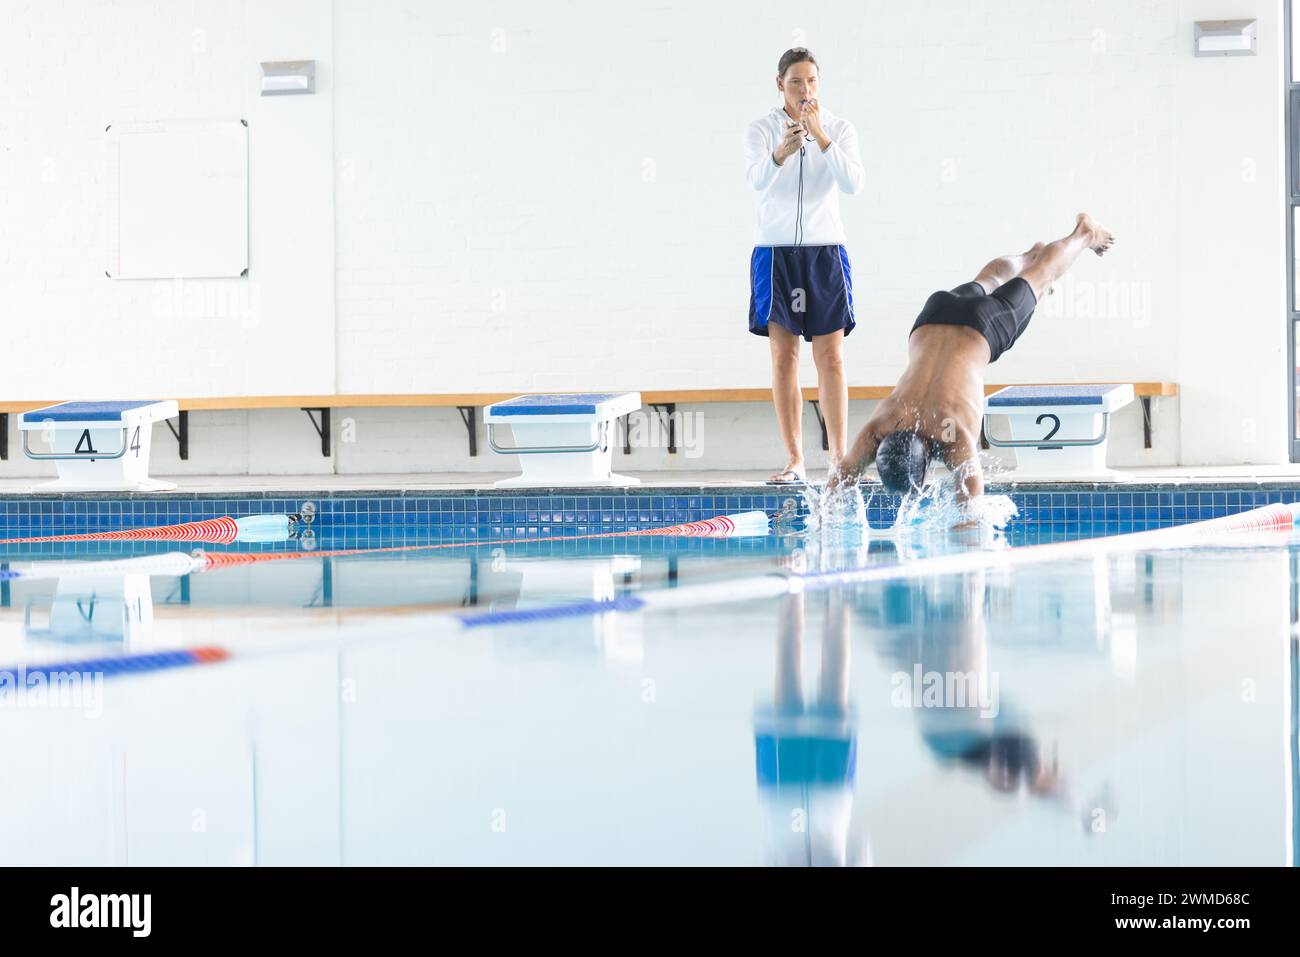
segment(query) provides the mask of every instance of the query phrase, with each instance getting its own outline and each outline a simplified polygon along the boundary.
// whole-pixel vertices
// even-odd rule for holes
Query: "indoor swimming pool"
[[[144,864],[1291,865],[1297,853],[1296,625],[1300,537],[1280,532],[1187,547],[1078,549],[1057,560],[1008,565],[995,557],[1037,545],[1179,525],[1300,498],[1293,487],[1074,487],[1009,488],[1021,514],[1004,535],[891,531],[895,501],[871,498],[868,529],[808,532],[797,494],[759,487],[530,496],[466,493],[25,497],[0,500],[4,539],[54,537],[255,515],[294,514],[291,533],[274,542],[55,541],[0,544],[0,742],[25,787],[6,789],[0,803],[10,827],[0,864]],[[620,534],[751,509],[781,517],[770,535],[723,538]],[[973,555],[958,571],[935,571],[935,557]],[[196,551],[239,560],[184,568]]]

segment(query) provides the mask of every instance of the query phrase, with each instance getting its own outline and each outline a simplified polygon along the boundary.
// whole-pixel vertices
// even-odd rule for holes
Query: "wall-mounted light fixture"
[[[315,60],[294,61],[262,62],[261,95],[265,96],[276,95],[315,94]]]
[[[1197,21],[1195,25],[1195,56],[1224,56],[1257,55],[1257,21],[1253,19],[1229,20]]]

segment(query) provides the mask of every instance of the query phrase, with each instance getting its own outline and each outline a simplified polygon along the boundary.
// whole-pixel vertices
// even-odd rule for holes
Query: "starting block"
[[[100,402],[67,402],[23,413],[17,425],[23,436],[23,449],[26,456],[34,461],[54,461],[58,471],[58,479],[42,487],[52,489],[155,491],[175,489],[175,484],[150,478],[148,474],[149,456],[153,423],[179,415],[176,400],[133,400]],[[49,451],[36,452],[31,449],[30,434],[40,432]]]
[[[153,607],[150,574],[113,574],[100,577],[59,577],[54,597],[34,596],[28,599],[24,609],[23,632],[28,641],[46,641],[58,644],[113,643],[128,648],[149,638],[153,625]],[[44,627],[39,626],[43,611],[45,620]]]
[[[1110,414],[1134,400],[1132,384],[1067,385],[1007,387],[987,397],[985,413],[985,437],[990,447],[1015,449],[1018,471],[1036,475],[1080,477],[1114,476],[1106,467],[1109,420]],[[990,432],[988,418],[992,415],[1006,416],[1010,424],[1012,439],[998,439]]]
[[[582,485],[638,485],[640,480],[611,473],[614,424],[617,419],[641,408],[639,392],[549,395],[539,394],[521,396],[487,407],[484,416],[491,448],[497,453],[519,456],[522,475],[496,482],[497,487],[534,487]],[[494,429],[507,424],[512,430],[515,446],[506,447],[499,444]]]

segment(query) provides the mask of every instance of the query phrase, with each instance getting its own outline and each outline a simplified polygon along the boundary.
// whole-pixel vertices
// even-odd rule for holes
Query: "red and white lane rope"
[[[15,544],[92,541],[180,541],[224,544],[236,542],[240,529],[237,520],[226,515],[218,518],[166,526],[87,533],[33,536],[0,540],[0,545]]]
[[[659,528],[568,535],[476,540],[430,544],[393,546],[359,549],[344,549],[254,554],[250,553],[215,553],[202,556],[208,568],[224,567],[285,560],[438,550],[459,548],[649,536],[716,537],[762,536],[769,533],[769,519],[764,511],[751,511]]]
[[[183,574],[215,568],[286,560],[367,555],[460,548],[621,537],[654,536],[721,537],[768,534],[769,518],[763,511],[750,511],[667,527],[574,535],[493,539],[370,548],[268,553],[198,553],[192,557],[181,553],[105,562],[45,563],[28,568],[11,570],[0,576],[7,578],[71,575],[90,576],[113,573],[118,566],[130,565],[132,570],[157,574]],[[171,540],[221,544],[241,540],[248,519],[221,518],[208,521],[135,530],[0,540],[0,544],[47,542],[129,540]],[[192,567],[182,571],[174,570],[187,563]],[[259,521],[269,516],[255,516]]]

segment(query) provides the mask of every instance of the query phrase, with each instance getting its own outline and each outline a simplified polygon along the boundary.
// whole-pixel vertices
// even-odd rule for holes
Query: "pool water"
[[[1300,541],[1287,536],[1238,547],[1112,553],[1026,566],[920,576],[695,606],[513,622],[496,613],[782,574],[868,567],[1080,537],[1080,530],[1024,522],[1004,536],[811,533],[793,527],[756,539],[607,538],[320,558],[322,550],[465,540],[458,530],[378,523],[334,529],[322,518],[310,540],[226,549],[302,556],[178,576],[122,573],[4,581],[0,601],[0,668],[19,669],[181,648],[217,649],[206,661],[94,680],[71,690],[0,694],[0,738],[14,773],[0,800],[9,827],[0,864],[574,864],[899,865],[962,864],[1294,864],[1296,852],[1297,575]],[[0,558],[16,568],[190,550],[172,543],[48,543],[5,547]],[[475,627],[448,627],[451,615],[477,615]]]

